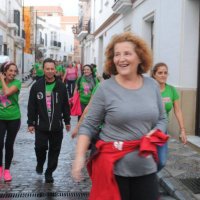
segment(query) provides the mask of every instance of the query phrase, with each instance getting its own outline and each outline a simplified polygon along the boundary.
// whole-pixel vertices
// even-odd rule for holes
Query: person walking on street
[[[77,68],[73,66],[72,62],[71,65],[70,63],[66,69],[65,73],[63,77],[63,83],[65,83],[66,82],[69,96],[70,99],[72,97],[74,92],[76,80],[77,80],[78,76]]]
[[[161,94],[163,102],[168,118],[169,118],[169,114],[172,109],[173,109],[179,125],[180,129],[180,136],[181,140],[185,145],[187,142],[187,135],[186,137],[184,122],[182,112],[180,106],[179,100],[179,96],[177,91],[176,88],[166,83],[167,82],[168,74],[168,66],[164,63],[160,62],[162,63],[157,63],[153,68],[152,73],[152,77],[159,83],[160,89]],[[160,170],[165,166],[167,159],[167,155],[168,147],[167,142],[164,146],[160,147],[158,147],[159,149],[158,151],[160,160],[158,166],[158,170]]]
[[[10,168],[12,160],[14,153],[14,145],[15,139],[20,127],[21,116],[20,109],[18,102],[19,95],[21,87],[21,81],[14,79],[18,72],[18,69],[15,63],[11,62],[7,62],[3,64],[2,65],[0,69],[0,179],[4,178],[4,181],[7,182],[12,180],[12,177],[10,172]],[[5,145],[5,165],[3,169],[3,149]]]
[[[44,73],[41,61],[36,62],[33,66],[33,70],[34,68],[33,73],[34,75],[35,73],[35,80],[37,81],[44,76]]]
[[[78,77],[82,76],[82,63],[81,65],[80,61],[79,61],[75,63],[75,67],[76,67],[78,73]]]
[[[92,139],[98,134],[100,139],[96,142],[97,151],[90,160],[88,164],[88,171],[92,181],[92,186],[89,199],[96,200],[96,199],[119,200],[158,200],[158,185],[156,173],[157,171],[157,154],[156,143],[152,143],[154,140],[165,143],[169,137],[163,133],[166,131],[167,119],[163,106],[158,85],[152,78],[141,75],[148,71],[152,65],[152,55],[150,50],[146,43],[140,38],[130,32],[125,32],[113,37],[106,49],[105,72],[113,76],[109,79],[101,83],[93,96],[88,112],[79,129],[75,158],[72,169],[72,175],[77,182],[81,180],[81,172],[83,168],[87,150]],[[98,126],[102,124],[100,132]]]
[[[88,104],[92,95],[93,91],[98,83],[99,83],[98,79],[94,76],[91,65],[87,64],[83,66],[83,75],[77,79],[76,84],[74,91],[74,93],[78,91],[80,96],[80,100],[82,113]],[[81,116],[78,116],[78,120],[79,120]]]
[[[59,154],[60,154],[61,145],[63,137],[63,124],[62,120],[64,119],[65,126],[67,131],[71,130],[70,129],[70,110],[68,101],[67,90],[65,84],[63,84],[61,80],[55,78],[55,72],[56,74],[55,62],[50,58],[46,58],[43,63],[44,74],[44,78],[42,78],[35,83],[33,85],[31,88],[28,103],[28,131],[32,133],[35,132],[35,150],[37,161],[36,171],[39,175],[43,173],[43,168],[46,158],[46,154],[48,149],[48,157],[47,168],[45,172],[45,179],[46,183],[53,183],[54,181],[52,174],[57,167]]]
[[[57,64],[56,67],[56,77],[60,79],[61,80],[62,80],[65,73],[65,69],[61,62],[62,61],[59,61],[55,64]]]

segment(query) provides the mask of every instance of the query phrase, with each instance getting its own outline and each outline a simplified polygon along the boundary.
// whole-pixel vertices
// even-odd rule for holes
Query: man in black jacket
[[[59,80],[55,78],[56,69],[55,68],[55,61],[49,58],[48,58],[43,61],[44,77],[39,80],[31,87],[28,104],[28,131],[32,133],[35,132],[35,150],[37,161],[36,171],[39,175],[43,173],[43,166],[45,162],[47,150],[49,149],[48,154],[48,159],[47,168],[45,172],[45,179],[46,183],[53,183],[54,181],[52,174],[55,170],[57,166],[63,137],[63,119],[67,131],[70,131],[70,109],[68,101],[67,90],[65,85]]]

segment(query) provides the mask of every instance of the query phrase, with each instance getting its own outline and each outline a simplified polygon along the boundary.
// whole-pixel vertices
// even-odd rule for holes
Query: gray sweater
[[[98,128],[100,124],[103,124],[100,134],[100,139],[107,141],[120,141],[137,140],[139,139],[153,129],[159,129],[165,132],[167,124],[167,118],[164,110],[158,85],[154,79],[143,76],[143,84],[141,88],[137,89],[127,89],[118,84],[114,76],[109,79],[100,84],[100,85],[93,97],[91,106],[79,130],[79,135],[87,135],[91,138],[98,133]],[[145,158],[138,155],[138,150],[137,150],[126,155],[116,163],[114,174],[127,177],[132,177],[141,176],[153,173],[157,171],[157,166],[152,156],[145,157]]]

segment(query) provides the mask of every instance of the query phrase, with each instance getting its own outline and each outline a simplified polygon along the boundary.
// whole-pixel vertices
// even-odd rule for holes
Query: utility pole
[[[36,16],[35,25],[35,62],[36,64],[36,59],[37,45],[37,9],[35,12]]]
[[[22,49],[22,83],[24,80],[24,44],[23,42]],[[24,0],[22,2],[22,20],[24,24]],[[22,35],[22,31],[21,33],[21,37],[24,37],[24,30]],[[25,41],[25,38],[24,39]]]

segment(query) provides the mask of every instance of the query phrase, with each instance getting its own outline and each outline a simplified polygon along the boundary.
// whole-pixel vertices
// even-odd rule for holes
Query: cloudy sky
[[[65,15],[70,16],[78,16],[78,0],[24,0],[24,5],[27,6],[52,6],[56,5],[61,6],[63,10]]]

